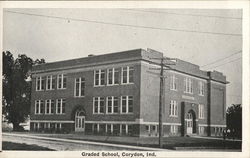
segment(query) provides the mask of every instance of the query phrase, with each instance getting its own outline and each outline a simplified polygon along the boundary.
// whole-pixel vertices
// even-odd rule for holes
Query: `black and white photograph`
[[[84,3],[79,2],[79,6],[73,7],[58,5],[46,7],[45,3],[29,3],[34,5],[29,6],[25,3],[11,4],[2,5],[2,119],[2,151],[3,157],[12,152],[23,151],[34,153],[42,151],[48,154],[67,152],[71,157],[70,152],[74,151],[74,156],[81,157],[140,157],[166,157],[172,153],[171,157],[177,156],[182,153],[181,157],[190,156],[190,151],[195,157],[208,156],[222,156],[233,154],[241,156],[248,144],[249,128],[249,116],[243,113],[249,111],[249,83],[243,83],[249,80],[249,61],[243,61],[249,57],[249,43],[245,43],[244,33],[246,16],[245,9],[241,3],[236,7],[221,3],[216,7],[211,7],[208,2],[199,7],[190,6],[184,7],[179,3],[179,7],[168,6],[164,2],[152,3],[151,7],[148,3],[121,3],[107,7],[107,5]],[[44,156],[39,154],[34,156]]]

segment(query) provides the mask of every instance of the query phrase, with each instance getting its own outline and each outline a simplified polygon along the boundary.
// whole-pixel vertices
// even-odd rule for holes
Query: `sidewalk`
[[[72,144],[72,143],[76,144],[80,144],[83,145],[83,149],[85,145],[86,146],[89,148],[90,146],[95,149],[102,148],[100,149],[118,150],[131,150],[150,151],[166,151],[167,149],[152,148],[148,147],[134,146],[118,144],[107,143],[88,141],[80,140],[76,140],[60,138],[55,138],[49,137],[45,135],[41,136],[31,135],[25,134],[7,133],[3,133],[3,137],[5,137],[7,138],[3,139],[4,141],[5,139],[12,142],[16,142],[17,139],[21,138],[24,140],[19,140],[19,143],[24,143],[27,141],[34,140],[30,143],[36,143],[36,145],[40,145],[41,141],[43,141],[43,146],[48,144],[51,145],[50,141],[51,142],[53,142],[53,146],[54,145],[52,149],[54,149],[58,150],[58,147],[54,147],[58,144],[62,145],[61,144],[60,142],[64,142],[64,146],[66,146],[66,143]],[[6,137],[11,137],[12,137],[12,139],[8,138]],[[57,144],[54,142],[58,142]],[[62,148],[61,145],[60,148]]]
[[[212,137],[198,136],[191,136],[195,138],[209,139],[220,140],[224,140],[223,138],[216,137]],[[243,141],[239,139],[235,139],[229,138],[231,139],[227,138],[225,140],[227,141],[240,141],[238,142]]]

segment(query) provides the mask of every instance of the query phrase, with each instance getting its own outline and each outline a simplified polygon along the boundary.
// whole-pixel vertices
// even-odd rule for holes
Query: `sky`
[[[51,62],[76,58],[85,57],[91,54],[98,55],[140,48],[146,49],[150,48],[164,53],[165,56],[177,58],[199,65],[202,70],[211,71],[215,70],[222,72],[230,83],[227,86],[227,106],[234,104],[238,104],[242,102],[242,38],[242,10],[238,9],[138,9],[46,9],[13,9],[9,8],[4,10],[3,15],[3,51],[10,51],[16,58],[18,54],[25,54],[33,59],[44,58],[46,62]]]

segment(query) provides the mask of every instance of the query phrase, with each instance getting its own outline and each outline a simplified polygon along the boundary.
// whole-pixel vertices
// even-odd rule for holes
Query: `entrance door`
[[[187,134],[192,134],[193,132],[193,117],[192,113],[188,113],[186,121],[187,130]]]
[[[77,111],[75,117],[75,131],[78,132],[84,132],[85,128],[85,119],[84,112],[82,111]]]

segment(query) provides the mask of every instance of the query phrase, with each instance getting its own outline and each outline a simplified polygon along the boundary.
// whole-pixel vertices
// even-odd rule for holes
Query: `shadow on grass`
[[[36,151],[55,151],[53,150],[48,148],[35,145],[31,145],[23,144],[8,142],[2,142],[2,149],[5,150],[21,150]]]

